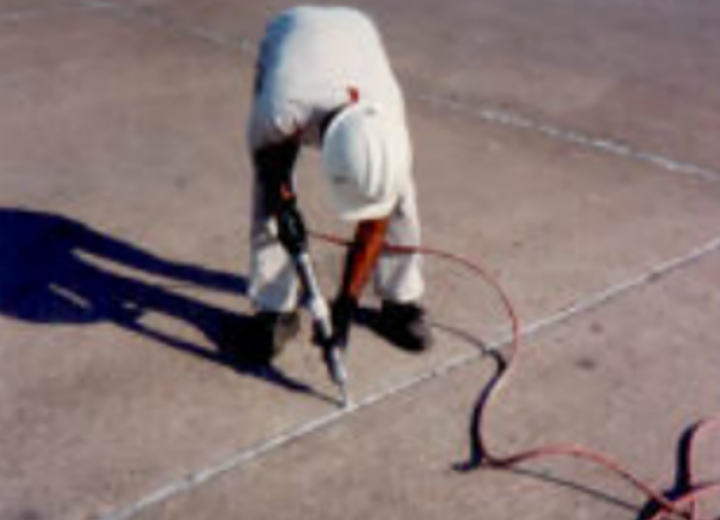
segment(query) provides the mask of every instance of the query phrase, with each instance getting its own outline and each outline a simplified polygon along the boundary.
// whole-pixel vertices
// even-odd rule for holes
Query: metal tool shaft
[[[302,252],[295,256],[296,270],[306,294],[306,305],[311,314],[317,331],[322,336],[323,356],[330,378],[339,389],[341,402],[344,407],[349,403],[347,388],[347,373],[342,359],[344,346],[331,344],[330,339],[332,335],[332,322],[329,308],[315,277],[310,257],[307,252]]]

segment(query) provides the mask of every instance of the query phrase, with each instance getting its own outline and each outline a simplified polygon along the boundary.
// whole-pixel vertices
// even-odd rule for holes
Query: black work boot
[[[422,352],[427,350],[433,345],[433,335],[426,318],[426,312],[421,306],[413,302],[401,303],[385,300],[382,305],[379,322],[379,332],[398,347],[411,352]]]
[[[298,311],[285,312],[261,311],[256,314],[257,334],[255,349],[258,356],[253,356],[254,360],[259,363],[269,363],[274,358],[281,353],[289,342],[297,336],[300,330],[300,317]]]

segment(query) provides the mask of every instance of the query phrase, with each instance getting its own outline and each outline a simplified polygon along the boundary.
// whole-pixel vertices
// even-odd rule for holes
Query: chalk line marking
[[[75,11],[88,11],[104,7],[100,5],[91,5],[86,2],[74,5],[65,5],[42,8],[27,9],[0,13],[0,23],[10,23],[22,21],[26,19],[36,19],[51,16],[56,16]]]
[[[579,131],[538,121],[508,110],[497,109],[428,90],[412,95],[416,100],[466,115],[471,114],[487,122],[541,134],[549,138],[573,144],[588,149],[626,159],[647,163],[666,171],[698,177],[709,181],[720,182],[720,172],[690,162],[678,161],[660,154],[638,148],[612,138],[598,137]],[[248,39],[227,37],[202,27],[177,24],[166,17],[135,8],[122,6],[111,0],[83,0],[85,4],[100,7],[112,8],[112,11],[125,18],[144,21],[164,30],[177,34],[188,34],[226,48],[236,49],[254,57],[257,46]]]
[[[668,171],[682,174],[686,174],[712,181],[720,181],[720,172],[709,169],[692,163],[677,161],[655,153],[635,148],[627,144],[608,138],[595,137],[578,131],[540,122],[510,111],[497,109],[463,101],[452,97],[440,95],[436,93],[425,92],[416,95],[417,99],[464,115],[471,114],[476,116],[489,123],[495,123],[519,129],[537,132],[552,138],[620,157],[647,163]]]
[[[173,35],[192,36],[223,48],[238,50],[245,54],[254,56],[256,51],[256,45],[247,39],[224,36],[200,26],[191,26],[184,24],[179,24],[164,16],[149,11],[140,7],[127,7],[108,0],[82,0],[83,4],[100,8],[104,8],[121,19],[141,22]]]
[[[212,479],[261,458],[267,454],[334,425],[346,417],[418,386],[427,381],[441,377],[480,359],[483,354],[473,351],[453,357],[439,366],[400,382],[382,391],[370,395],[346,409],[338,409],[292,428],[287,431],[231,456],[218,464],[187,474],[160,487],[144,497],[130,504],[96,516],[96,520],[126,520],[146,509],[199,486]],[[540,133],[553,138],[614,155],[649,163],[668,171],[692,175],[715,181],[720,180],[720,173],[694,164],[680,162],[609,139],[593,137],[579,132],[539,122],[511,112],[484,107],[431,93],[416,94],[418,100],[460,112],[474,114],[486,121]],[[602,306],[627,293],[686,266],[713,252],[720,250],[720,236],[683,255],[657,265],[646,272],[569,306],[555,313],[524,326],[521,331],[521,337],[526,337]],[[245,53],[255,53],[255,45],[247,40],[224,37],[205,29],[177,25],[163,17],[120,6],[105,0],[86,0],[82,3],[90,7],[107,8],[123,18],[139,20],[175,34],[189,34],[224,47],[237,49]],[[509,344],[510,336],[506,336],[487,347],[494,350]]]
[[[221,463],[188,474],[170,482],[135,502],[95,518],[99,520],[126,520],[146,509],[199,486],[206,482],[227,472],[238,469],[247,464],[303,438],[321,431],[338,423],[344,418],[416,387],[427,381],[439,378],[482,358],[483,354],[475,350],[453,357],[437,367],[428,370],[377,393],[371,394],[347,408],[334,410],[327,414],[308,421],[287,431],[231,456]],[[559,324],[603,306],[633,290],[646,285],[670,274],[712,253],[720,251],[720,235],[685,254],[660,263],[642,274],[611,286],[605,290],[582,300],[544,318],[535,321],[521,328],[520,336],[525,338],[554,325]],[[488,350],[498,350],[509,344],[512,338],[507,335],[488,346]]]

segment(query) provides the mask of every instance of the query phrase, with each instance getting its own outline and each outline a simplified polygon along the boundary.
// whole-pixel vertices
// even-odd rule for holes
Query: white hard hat
[[[402,176],[408,162],[408,144],[404,126],[386,114],[380,106],[361,101],[344,108],[331,122],[325,133],[322,148],[322,161],[330,186],[330,199],[342,219],[355,221],[380,218],[390,214],[397,201]]]

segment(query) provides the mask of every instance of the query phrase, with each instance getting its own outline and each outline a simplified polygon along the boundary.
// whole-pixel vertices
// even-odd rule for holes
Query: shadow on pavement
[[[637,513],[636,520],[649,520],[656,517],[663,509],[662,503],[651,497],[640,507],[600,489],[573,480],[569,477],[557,476],[547,470],[529,469],[511,464],[504,466],[494,466],[488,463],[488,454],[483,433],[485,411],[491,398],[509,367],[508,361],[499,348],[490,348],[481,340],[457,328],[435,324],[436,328],[452,334],[478,348],[481,357],[491,359],[495,366],[493,375],[481,388],[471,411],[468,430],[469,452],[467,459],[454,464],[452,468],[455,472],[462,474],[472,472],[483,468],[498,471],[505,471],[517,476],[539,480],[549,484],[584,494],[630,513]],[[676,452],[675,479],[672,487],[657,494],[672,502],[677,500],[694,490],[690,468],[691,464],[693,437],[701,426],[702,421],[686,428],[678,441]],[[541,447],[536,446],[510,454],[501,455],[501,459],[510,460],[522,455],[544,449],[551,455],[553,446],[577,447],[577,445],[565,444],[554,444]],[[693,505],[688,505],[684,510],[689,519],[692,515]],[[667,513],[668,518],[673,515]]]
[[[693,490],[692,474],[691,470],[692,462],[692,442],[700,423],[696,423],[685,428],[677,442],[675,461],[675,477],[672,487],[663,491],[661,496],[672,501],[677,500]],[[648,520],[654,517],[662,510],[662,506],[655,500],[649,499],[643,506],[636,520]],[[693,505],[687,505],[686,509],[688,516],[692,518]]]
[[[233,313],[172,291],[168,287],[174,285],[189,285],[241,295],[245,293],[246,281],[242,277],[196,266],[173,262],[156,256],[133,245],[97,231],[81,223],[59,215],[12,208],[0,208],[0,313],[7,317],[38,324],[90,324],[108,322],[177,350],[233,369],[242,374],[260,378],[292,391],[310,394],[326,399],[308,386],[287,376],[273,366],[264,366],[259,363],[254,321],[250,317]],[[148,310],[185,322],[200,331],[214,347],[206,348],[142,323],[142,317]],[[172,280],[164,285],[144,280],[149,275],[158,276]],[[111,271],[107,266],[122,269],[123,274]]]

